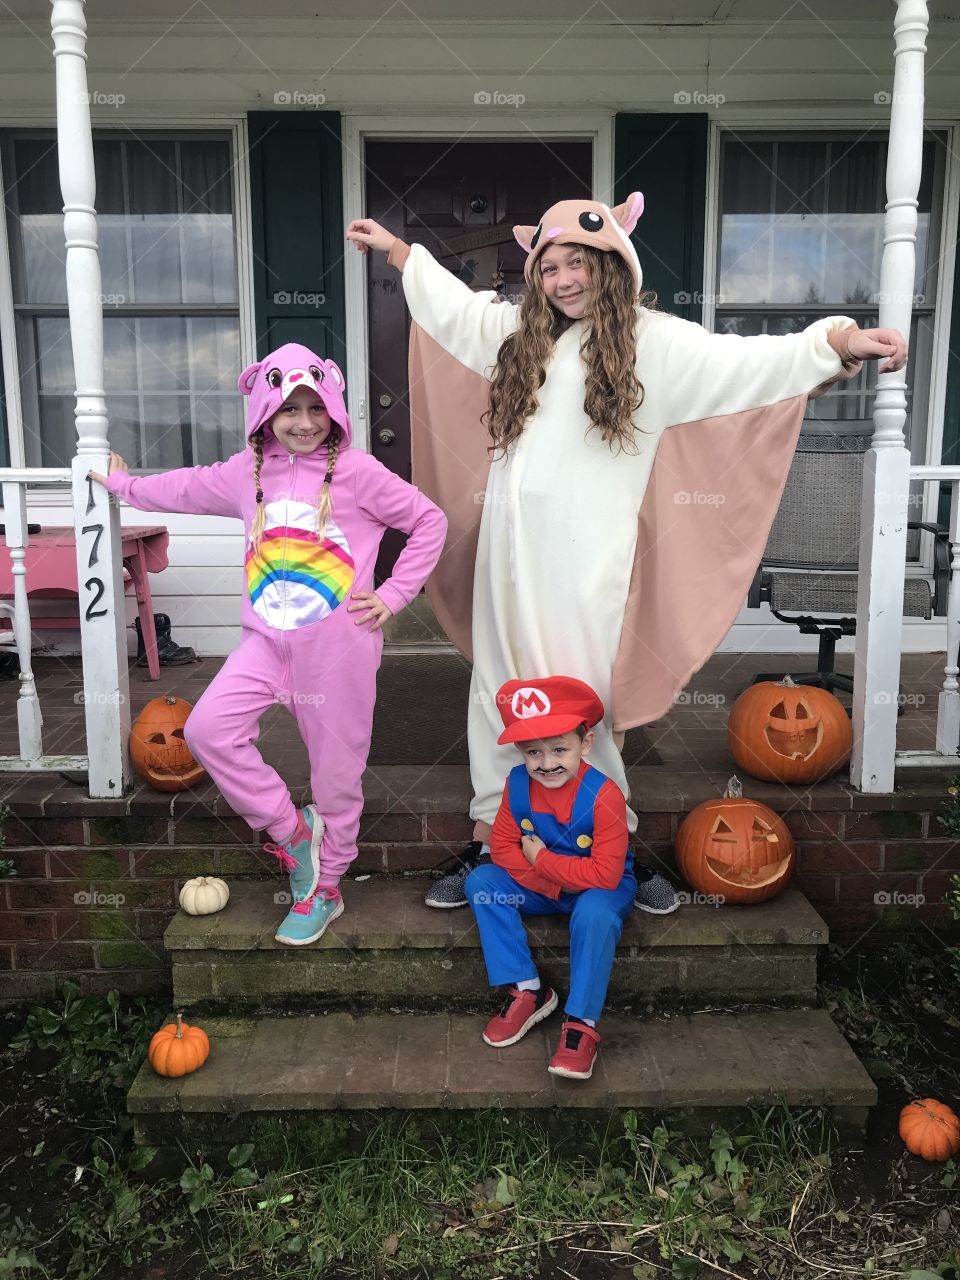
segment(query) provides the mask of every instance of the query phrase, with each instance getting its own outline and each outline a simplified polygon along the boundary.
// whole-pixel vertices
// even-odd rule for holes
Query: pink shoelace
[[[307,915],[311,912],[312,905],[316,898],[320,898],[329,901],[335,901],[339,896],[339,891],[335,890],[319,889],[308,898],[294,903],[292,910],[294,913]]]
[[[292,855],[286,845],[272,842],[268,842],[263,846],[264,852],[276,857],[280,860],[283,870],[287,872],[292,872],[296,870],[298,866],[296,859]]]

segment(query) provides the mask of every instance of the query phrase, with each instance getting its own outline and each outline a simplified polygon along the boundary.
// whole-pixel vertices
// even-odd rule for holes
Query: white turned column
[[[949,523],[949,536],[951,552],[951,573],[948,595],[946,657],[943,687],[938,699],[937,751],[946,756],[956,756],[960,747],[960,691],[958,657],[960,650],[960,483],[954,481],[951,485],[951,503]]]
[[[86,68],[86,27],[83,0],[52,0],[52,28],[55,62],[59,177],[64,204],[67,296],[76,388],[77,454],[73,462],[73,499],[77,544],[80,618],[90,795],[115,796],[123,793],[129,774],[126,750],[130,723],[123,584],[118,511],[104,489],[86,480],[90,468],[106,474],[109,451],[103,372],[102,292],[95,207],[95,178]]]
[[[872,446],[865,457],[859,557],[859,585],[853,697],[854,747],[851,765],[851,782],[865,792],[892,792],[894,784],[898,692],[900,667],[910,459],[904,440],[906,374],[905,370],[879,376]],[[898,0],[895,21],[895,66],[890,123],[879,319],[880,327],[895,327],[909,338],[914,286],[917,202],[921,173],[925,39],[928,28],[927,0]]]
[[[13,630],[20,668],[20,686],[17,709],[20,757],[25,762],[37,761],[42,754],[42,715],[32,668],[31,645],[31,624],[27,591],[25,559],[28,543],[28,527],[25,486],[6,481],[2,486],[3,508],[6,544],[10,554],[14,589]]]

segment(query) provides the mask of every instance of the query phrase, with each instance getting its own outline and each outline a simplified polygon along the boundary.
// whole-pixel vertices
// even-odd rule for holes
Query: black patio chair
[[[798,627],[800,634],[819,636],[817,671],[788,673],[796,683],[852,692],[853,678],[834,669],[836,643],[841,636],[855,634],[863,463],[873,430],[872,419],[843,421],[805,420],[764,555],[748,594],[748,607],[757,608],[766,601],[776,619]],[[946,616],[950,569],[950,548],[946,527],[924,521],[908,521],[909,530],[926,530],[934,536],[935,559],[932,584],[926,577],[905,576],[903,616],[907,617]],[[784,673],[758,675],[753,682],[781,679]]]

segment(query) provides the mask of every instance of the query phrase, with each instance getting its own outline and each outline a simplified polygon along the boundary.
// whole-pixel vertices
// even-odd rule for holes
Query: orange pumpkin
[[[723,798],[700,803],[684,820],[678,830],[675,845],[677,867],[684,878],[695,890],[731,903],[754,903],[774,897],[789,881],[794,864],[795,850],[793,839],[780,817],[765,805],[743,797],[739,779],[730,778]]]
[[[765,780],[792,783],[817,781],[835,773],[847,763],[852,752],[853,738],[851,722],[841,703],[829,691],[812,686],[797,686],[788,675],[781,682],[764,681],[749,687],[736,700],[728,720],[728,743],[736,763],[753,776]]]
[[[131,759],[139,775],[159,791],[170,792],[187,789],[206,776],[203,768],[192,755],[184,737],[184,727],[192,708],[191,704],[171,695],[164,695],[151,700],[143,709],[132,726],[130,740]]]
[[[209,1056],[210,1049],[208,1037],[202,1029],[196,1026],[190,1026],[182,1021],[182,1013],[177,1013],[176,1022],[165,1025],[152,1037],[148,1052],[149,1062],[157,1074],[168,1077],[179,1077],[194,1071],[203,1065]]]
[[[929,1098],[911,1101],[900,1112],[899,1133],[910,1152],[928,1161],[945,1161],[960,1151],[960,1118],[945,1104]]]

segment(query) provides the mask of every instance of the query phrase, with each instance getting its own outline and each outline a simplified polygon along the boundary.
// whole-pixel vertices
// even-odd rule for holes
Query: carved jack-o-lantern
[[[731,752],[738,765],[756,778],[789,783],[817,781],[833,774],[849,761],[853,740],[851,721],[839,700],[827,690],[811,686],[798,686],[787,676],[783,681],[758,683],[745,690],[735,702],[728,721],[728,740]]]
[[[739,781],[732,777],[722,799],[706,801],[695,808],[679,826],[675,847],[677,866],[686,881],[696,890],[731,903],[754,903],[773,897],[786,886],[791,876],[795,854],[794,842],[784,823],[775,812],[759,802],[743,798]]]
[[[184,727],[192,706],[184,700],[168,695],[153,699],[144,707],[131,729],[130,752],[134,766],[142,778],[159,791],[181,791],[193,785],[205,776],[205,771],[192,755],[184,737]]]

